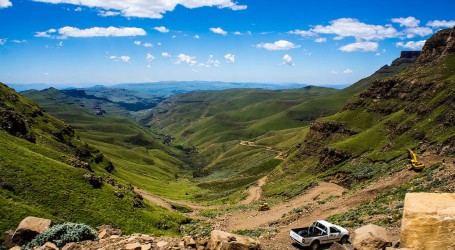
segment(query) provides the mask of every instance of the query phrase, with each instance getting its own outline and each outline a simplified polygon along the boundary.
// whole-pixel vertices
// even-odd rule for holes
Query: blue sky
[[[69,84],[73,85],[148,82],[171,80],[193,80],[278,83],[291,82],[313,84],[349,84],[369,75],[383,65],[398,57],[401,50],[419,50],[426,40],[437,30],[455,26],[454,1],[366,1],[241,0],[97,0],[0,0],[0,81],[7,83],[47,83],[55,85]]]

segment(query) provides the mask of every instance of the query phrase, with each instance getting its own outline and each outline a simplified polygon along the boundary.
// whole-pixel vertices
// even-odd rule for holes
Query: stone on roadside
[[[455,193],[408,193],[405,198],[402,221],[400,246],[404,248],[419,249],[455,249]]]
[[[245,250],[260,250],[260,242],[250,237],[233,234],[218,230],[212,230],[210,240],[208,245],[210,250],[228,250],[232,249]]]
[[[41,218],[29,216],[22,220],[18,226],[12,238],[12,242],[18,245],[24,245],[30,242],[34,237],[50,228],[52,221],[48,219]]]
[[[391,246],[391,242],[388,238],[386,229],[382,227],[371,224],[366,225],[355,230],[354,235],[352,242],[353,242],[353,247],[356,249],[369,250],[373,250],[382,249],[388,246]]]
[[[141,244],[139,243],[130,243],[126,245],[125,248],[127,250],[141,250]]]

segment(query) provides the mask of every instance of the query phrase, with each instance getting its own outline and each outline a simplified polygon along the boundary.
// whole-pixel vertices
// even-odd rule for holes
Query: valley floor
[[[250,230],[267,229],[270,233],[261,236],[261,242],[263,249],[296,249],[288,235],[290,229],[296,227],[307,226],[315,220],[328,218],[329,216],[345,212],[358,206],[363,203],[372,201],[379,195],[390,189],[398,187],[409,181],[419,173],[403,168],[402,170],[392,173],[376,182],[374,182],[358,190],[348,191],[344,188],[333,183],[322,182],[305,193],[292,199],[270,207],[270,210],[264,211],[257,211],[257,209],[229,212],[224,215],[209,219],[214,228],[225,231],[232,232],[239,230]],[[189,216],[199,219],[205,218],[198,213],[204,210],[226,208],[231,205],[218,205],[206,206],[185,202],[159,198],[146,192],[147,191],[136,189],[142,196],[149,201],[173,211],[172,207],[169,203],[175,203],[191,207],[194,211]],[[249,188],[249,194],[247,198],[240,202],[240,204],[249,204],[254,201],[260,200],[261,187],[265,184],[266,178],[262,178],[256,185]],[[399,240],[399,228],[389,228],[391,237],[396,240]]]

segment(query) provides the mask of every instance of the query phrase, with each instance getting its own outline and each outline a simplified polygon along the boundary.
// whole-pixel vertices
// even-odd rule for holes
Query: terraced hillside
[[[178,234],[180,224],[188,222],[187,218],[146,202],[129,187],[128,181],[117,181],[113,177],[121,175],[122,166],[116,162],[112,163],[107,156],[94,147],[88,145],[70,126],[50,115],[32,101],[27,99],[5,85],[0,83],[0,170],[0,231],[14,229],[23,218],[30,215],[50,218],[56,222],[71,221],[86,223],[95,226],[112,223],[131,233],[139,231],[162,234]]]

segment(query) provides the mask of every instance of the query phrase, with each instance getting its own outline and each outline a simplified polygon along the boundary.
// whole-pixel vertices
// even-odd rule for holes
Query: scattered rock
[[[64,246],[63,246],[61,250],[78,250],[79,248],[77,244],[78,243],[71,242],[69,243],[68,243]]]
[[[10,250],[21,250],[23,249],[19,246],[15,246],[9,249]]]
[[[382,249],[388,246],[391,246],[391,243],[388,238],[386,229],[382,227],[371,224],[366,225],[355,230],[354,235],[352,242],[355,249],[368,250],[373,250]]]
[[[408,193],[405,198],[401,232],[401,247],[416,249],[455,249],[455,217],[455,193]]]
[[[47,242],[42,246],[46,249],[55,250],[59,250],[59,249],[54,243],[50,242]]]
[[[103,230],[98,234],[98,238],[101,239],[103,239],[107,237],[107,230],[105,229]]]
[[[90,185],[92,185],[93,188],[101,188],[102,186],[103,180],[102,182],[102,177],[97,176],[92,173],[86,173],[88,174],[84,174],[84,177]]]
[[[353,249],[351,245],[347,245],[341,244],[337,242],[334,242],[331,246],[329,250],[351,250]]]
[[[225,232],[218,230],[212,230],[209,245],[209,249],[214,250],[228,250],[232,249],[245,250],[260,250],[260,245],[259,241],[249,237],[245,236],[237,235]]]
[[[197,244],[195,240],[190,236],[185,236],[184,238],[183,236],[184,246],[189,247],[196,248],[196,244]]]
[[[159,248],[163,248],[166,247],[169,243],[165,241],[160,241],[155,245]]]
[[[14,232],[13,230],[10,230],[6,231],[3,235],[4,242],[3,243],[7,248],[11,248],[15,246],[16,244],[12,242],[13,234],[14,236]]]
[[[12,242],[18,245],[23,245],[28,243],[37,235],[44,232],[45,231],[51,227],[52,221],[48,219],[39,218],[29,216],[31,217],[27,217],[21,221],[16,230],[12,238]]]
[[[141,250],[142,248],[140,243],[130,243],[126,245],[125,248],[127,250]]]
[[[149,243],[147,244],[141,245],[141,250],[150,250],[152,246],[153,245]]]
[[[269,203],[265,203],[261,204],[258,208],[258,211],[265,211],[270,210],[270,208],[268,204]]]

